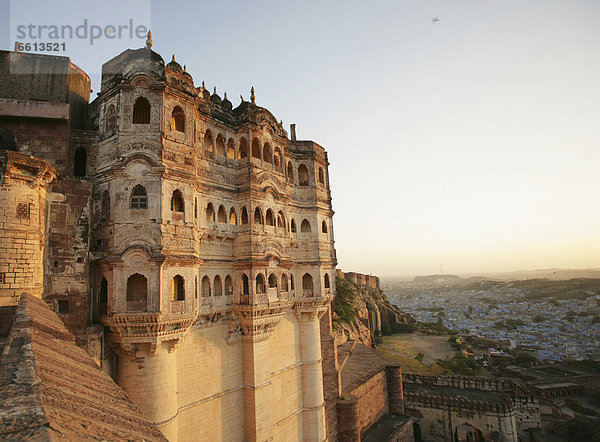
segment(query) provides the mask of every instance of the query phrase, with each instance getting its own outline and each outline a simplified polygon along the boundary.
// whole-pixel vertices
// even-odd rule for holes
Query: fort
[[[168,64],[153,50],[150,34],[145,48],[124,51],[102,65],[101,90],[90,103],[90,77],[66,57],[0,51],[0,341],[2,437],[53,437],[127,439],[136,434],[149,440],[390,440],[414,440],[413,427],[442,439],[448,435],[441,427],[446,415],[457,412],[455,422],[480,428],[487,438],[498,432],[515,441],[521,414],[535,413],[535,405],[512,381],[427,378],[403,374],[400,366],[353,339],[336,340],[332,322],[337,276],[370,293],[362,320],[373,334],[399,318],[397,309],[382,301],[378,277],[337,271],[327,153],[317,142],[297,139],[295,124],[287,131],[269,110],[258,105],[254,89],[235,107],[227,97],[196,83],[174,56]],[[433,391],[440,387],[494,393],[485,400],[441,397]],[[506,387],[512,392],[510,398],[497,396]]]

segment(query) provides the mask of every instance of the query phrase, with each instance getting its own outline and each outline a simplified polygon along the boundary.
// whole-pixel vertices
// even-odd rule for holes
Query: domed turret
[[[180,64],[176,62],[175,57],[175,55],[173,54],[171,62],[169,62],[166,66],[166,68],[170,70],[176,72],[181,73],[184,71],[183,70]]]
[[[217,91],[216,87],[214,87],[214,91],[210,98],[211,102],[218,104],[221,104],[222,102],[221,98],[220,97],[217,93]]]
[[[186,65],[184,65],[182,75],[193,84],[193,79],[191,75],[191,74],[188,73],[186,69]]]
[[[227,93],[225,93],[224,96],[224,98],[222,102],[222,106],[229,110],[233,109],[232,108],[232,103],[228,100],[227,95]]]
[[[201,97],[206,100],[210,100],[210,92],[206,89],[204,80],[203,82],[202,80],[201,93]]]

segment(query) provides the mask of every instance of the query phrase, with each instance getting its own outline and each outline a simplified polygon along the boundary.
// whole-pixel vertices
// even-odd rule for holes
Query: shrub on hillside
[[[353,305],[355,294],[355,288],[352,283],[342,278],[336,277],[336,284],[337,292],[333,304],[333,309],[336,316],[333,321],[349,323],[353,320],[355,315]]]

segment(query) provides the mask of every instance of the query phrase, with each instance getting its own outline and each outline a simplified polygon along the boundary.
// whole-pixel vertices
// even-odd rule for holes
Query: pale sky
[[[386,276],[438,273],[442,262],[445,273],[477,272],[543,268],[600,268],[600,173],[600,1],[552,0],[327,1],[290,3],[279,0],[202,2],[159,1],[101,2],[63,1],[12,1],[1,0],[0,28],[3,49],[13,48],[16,23],[81,24],[84,18],[104,25],[125,23],[131,18],[152,28],[155,49],[168,63],[173,53],[193,76],[197,86],[204,80],[237,105],[241,93],[247,100],[251,85],[256,89],[257,104],[266,107],[287,126],[296,122],[299,139],[312,139],[326,148],[329,154],[338,268]],[[88,42],[67,42],[67,54],[91,76],[96,95],[101,64],[127,47],[142,47],[143,40],[99,40],[91,47]]]

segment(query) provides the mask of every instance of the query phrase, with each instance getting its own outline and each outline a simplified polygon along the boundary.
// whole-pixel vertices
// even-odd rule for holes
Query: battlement
[[[336,268],[336,276],[347,280],[362,287],[367,287],[373,289],[380,289],[380,281],[379,277],[353,272],[344,272]]]
[[[426,393],[410,392],[404,392],[405,407],[408,408],[420,407],[447,410],[462,412],[475,412],[487,414],[499,414],[506,415],[514,413],[514,404],[508,397],[504,397],[498,402],[494,402],[474,400],[463,397],[441,396]]]
[[[453,387],[461,389],[468,389],[499,392],[509,392],[513,393],[517,396],[528,397],[530,395],[518,380],[507,378],[491,378],[471,376],[439,376],[412,374],[403,374],[404,384],[415,384],[437,386]]]

